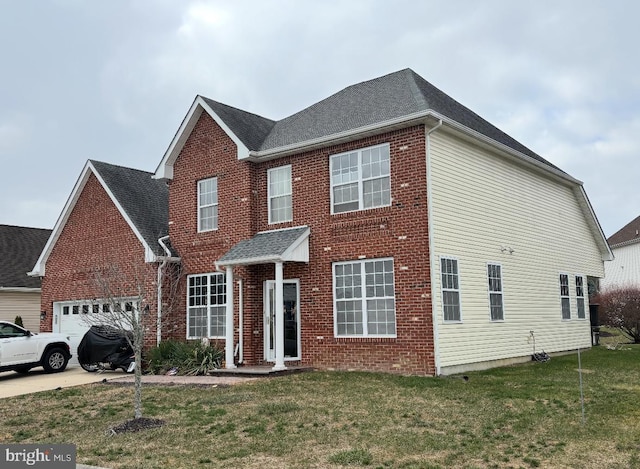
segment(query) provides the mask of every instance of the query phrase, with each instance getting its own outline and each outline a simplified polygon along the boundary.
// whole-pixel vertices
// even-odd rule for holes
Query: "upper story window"
[[[569,277],[567,274],[560,274],[560,291],[561,303],[562,319],[566,320],[571,319],[570,302]]]
[[[575,278],[576,290],[577,312],[577,317],[580,319],[586,319],[585,306],[584,283],[584,277],[577,275]]]
[[[390,154],[389,143],[377,146],[330,156],[332,214],[387,206],[391,206],[390,175]]]
[[[215,177],[198,181],[198,231],[201,232],[214,230],[218,229],[218,189],[217,178]]]
[[[289,165],[268,170],[268,201],[269,223],[272,224],[292,221],[292,189],[291,166]]]
[[[456,322],[461,321],[461,314],[460,293],[459,282],[458,263],[457,259],[441,257],[441,273],[443,313],[444,321]]]
[[[490,315],[492,321],[500,321],[504,320],[503,294],[502,289],[502,279],[501,264],[493,264],[489,263],[487,268],[490,306]]]

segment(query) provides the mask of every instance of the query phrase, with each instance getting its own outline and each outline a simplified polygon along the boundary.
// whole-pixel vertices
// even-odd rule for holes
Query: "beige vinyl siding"
[[[0,292],[0,320],[14,322],[16,316],[20,315],[23,320],[24,327],[34,332],[39,332],[40,322],[39,317],[41,296],[40,292]]]
[[[577,320],[575,275],[603,277],[603,264],[600,253],[572,187],[442,132],[437,132],[431,135],[431,198],[434,261],[433,293],[438,322],[440,367],[527,356],[533,352],[532,330],[535,337],[536,351],[556,352],[590,346],[590,325],[588,319]],[[444,323],[442,312],[440,274],[440,256],[458,258],[461,305],[461,323]],[[490,316],[487,270],[487,263],[499,263],[502,267],[504,320],[492,322]],[[569,274],[572,320],[562,321],[559,280],[560,272]]]

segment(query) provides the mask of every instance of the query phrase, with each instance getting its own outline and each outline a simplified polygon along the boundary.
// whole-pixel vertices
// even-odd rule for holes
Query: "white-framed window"
[[[218,188],[217,177],[214,177],[198,181],[198,232],[202,232],[216,230],[218,229]]]
[[[395,298],[393,258],[376,259],[333,263],[334,289],[334,329],[336,337],[395,337],[396,331]]]
[[[560,293],[561,303],[562,319],[567,320],[571,319],[570,295],[569,280],[569,274],[560,274],[559,278],[560,284]]]
[[[206,337],[211,338],[225,338],[226,312],[226,282],[225,275],[221,273],[208,273],[206,274],[192,275],[188,276],[187,307],[187,338],[190,339]]]
[[[585,303],[584,284],[584,277],[580,275],[575,276],[576,295],[577,311],[577,315],[578,319],[585,319],[586,317]]]
[[[332,155],[330,159],[331,187],[331,213],[338,213],[361,210],[391,205],[390,174],[390,148],[388,143],[340,154]]]
[[[494,263],[487,263],[487,271],[489,295],[490,315],[492,321],[504,321],[503,291],[502,280],[502,269],[500,264]]]
[[[449,322],[457,322],[461,321],[460,288],[459,285],[458,259],[446,257],[441,257],[441,276],[442,292],[443,314],[444,321]]]
[[[292,186],[291,165],[279,167],[268,170],[268,218],[270,224],[292,221],[293,217],[292,212]]]

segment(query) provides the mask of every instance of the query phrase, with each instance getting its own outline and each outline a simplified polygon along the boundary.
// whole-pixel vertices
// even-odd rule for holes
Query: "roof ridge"
[[[103,165],[108,166],[113,168],[117,168],[148,174],[151,176],[155,175],[153,174],[155,173],[144,170],[136,168],[132,168],[127,166],[120,165],[106,162],[97,160],[89,159],[89,161],[93,164],[98,163],[99,165]]]

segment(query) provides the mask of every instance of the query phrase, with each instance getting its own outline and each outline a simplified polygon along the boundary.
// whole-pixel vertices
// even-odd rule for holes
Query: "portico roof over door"
[[[310,228],[305,226],[261,232],[249,239],[241,241],[235,245],[216,262],[216,268],[226,268],[226,320],[225,365],[228,370],[236,367],[233,361],[234,318],[233,311],[233,270],[234,266],[274,263],[275,269],[275,315],[276,319],[275,361],[274,370],[281,370],[287,368],[284,364],[284,325],[283,302],[283,263],[288,262],[309,262],[309,242]]]
[[[235,245],[216,262],[216,266],[228,266],[262,264],[277,262],[309,262],[309,247],[308,240],[311,229],[307,226],[291,228],[260,232],[249,239],[241,241]]]

